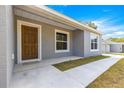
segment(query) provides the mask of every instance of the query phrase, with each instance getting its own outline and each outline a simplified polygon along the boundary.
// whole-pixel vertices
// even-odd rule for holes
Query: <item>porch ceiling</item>
[[[56,26],[71,30],[75,30],[78,29],[74,27],[69,24],[67,24],[64,22],[62,22],[58,19],[51,17],[50,17],[47,15],[38,11],[37,9],[37,11],[32,9],[27,6],[14,6],[14,13],[15,15],[30,19],[31,19],[41,22]]]

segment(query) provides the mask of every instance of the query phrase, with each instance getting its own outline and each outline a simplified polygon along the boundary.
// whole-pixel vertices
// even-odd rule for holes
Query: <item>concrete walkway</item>
[[[99,76],[104,72],[107,70],[121,58],[123,57],[117,56],[119,57],[115,56],[111,56],[113,57],[101,60],[94,62],[84,65],[78,67],[67,71],[65,72],[68,76],[72,78],[78,82],[80,82],[84,87],[88,87],[86,86],[88,85],[92,82]]]
[[[122,57],[119,56],[111,56],[113,57],[101,60],[84,65],[78,67],[62,72],[57,69],[54,67],[50,65],[45,66],[45,67],[33,69],[20,72],[15,72],[13,77],[12,80],[10,87],[39,87],[56,88],[78,88],[85,87],[93,81],[100,75],[105,71],[111,67],[114,64]]]

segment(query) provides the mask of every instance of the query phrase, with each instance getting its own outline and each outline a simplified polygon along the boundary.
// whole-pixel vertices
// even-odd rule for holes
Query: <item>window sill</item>
[[[55,50],[55,53],[59,53],[70,52],[69,50]]]
[[[98,49],[96,50],[90,50],[91,52],[95,52],[100,51]]]

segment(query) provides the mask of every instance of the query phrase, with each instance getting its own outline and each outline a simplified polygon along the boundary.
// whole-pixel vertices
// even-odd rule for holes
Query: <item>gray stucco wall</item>
[[[110,52],[114,52],[121,53],[122,51],[122,44],[110,44]]]
[[[13,15],[12,6],[0,6],[0,15],[1,13],[0,18],[0,87],[8,87],[9,85],[9,84],[11,77],[13,69],[13,64],[14,62],[12,58],[12,55],[14,51],[13,46],[14,45],[13,42],[13,32],[14,34],[13,30],[14,32],[13,27]]]
[[[84,31],[79,30],[75,30],[73,33],[73,55],[78,56],[79,56],[83,57],[84,55]]]
[[[101,48],[101,43],[102,39],[101,38],[101,34],[99,37],[99,51],[90,51],[91,46],[90,41],[90,33],[92,33],[88,31],[84,31],[84,57],[94,56],[99,55],[103,54],[102,53]]]
[[[62,57],[71,56],[72,54],[72,32],[68,30],[56,27],[48,25],[45,25],[41,24],[43,25],[42,28],[42,55],[43,59],[53,58]],[[70,52],[56,53],[55,52],[55,29],[58,29],[63,30],[69,32],[70,36]]]

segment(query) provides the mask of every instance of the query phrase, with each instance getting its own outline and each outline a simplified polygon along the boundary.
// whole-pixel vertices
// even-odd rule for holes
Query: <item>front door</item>
[[[21,46],[22,50],[21,48],[22,55],[20,56],[22,56],[22,60],[25,60],[38,59],[38,28],[28,26],[22,25],[21,30],[22,28],[21,35],[21,40],[22,38],[21,43],[22,43]]]
[[[24,21],[18,20],[17,23],[17,43],[18,59],[18,63],[33,62],[41,61],[42,59],[42,53],[41,48],[42,50],[41,40],[42,42],[41,37],[41,25],[36,24]]]

